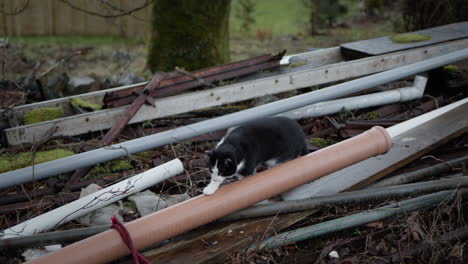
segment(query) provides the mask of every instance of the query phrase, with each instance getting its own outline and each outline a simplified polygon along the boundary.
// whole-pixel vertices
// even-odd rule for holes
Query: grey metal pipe
[[[456,196],[457,190],[447,190],[407,200],[397,203],[393,203],[389,205],[360,213],[347,216],[298,229],[272,236],[262,241],[253,244],[249,247],[248,251],[273,248],[299,241],[307,239],[314,238],[331,233],[362,225],[412,211],[419,210],[430,207],[445,201],[452,200]],[[464,189],[460,191],[463,197],[468,196],[468,190]]]
[[[400,102],[404,102],[421,98],[423,96],[427,81],[425,76],[416,76],[412,87],[400,88],[388,91],[374,93],[365,95],[327,101],[317,103],[283,113],[279,114],[279,116],[284,116],[293,119],[298,119],[323,116],[340,112],[344,108],[348,110],[353,110]]]
[[[90,227],[75,229],[50,232],[18,237],[4,239],[0,239],[0,249],[4,249],[22,247],[36,247],[54,244],[58,244],[69,243],[81,240],[93,235],[106,231],[110,229],[110,225],[101,225],[99,226]]]
[[[468,58],[468,48],[447,54],[365,77],[286,99],[201,122],[152,135],[147,136],[110,146],[78,154],[64,158],[40,164],[0,174],[0,189],[31,181],[71,171],[80,168],[115,159],[154,148],[184,140],[207,133],[225,129],[255,119],[278,114],[310,104],[335,98],[366,90],[373,87],[423,72]]]
[[[429,193],[450,189],[468,187],[468,177],[455,177],[453,178],[408,184],[399,185],[388,187],[375,188],[349,192],[340,193],[333,195],[323,196],[297,200],[293,200],[270,203],[268,204],[256,205],[229,215],[218,220],[223,222],[228,221],[235,221],[243,219],[248,219],[258,217],[270,216],[280,214],[290,213],[319,208],[326,206],[342,204],[353,204],[390,199],[395,199],[410,195]]]
[[[450,170],[454,167],[458,166],[462,163],[468,161],[468,156],[464,156],[459,158],[438,164],[421,169],[406,173],[401,174],[381,180],[375,183],[366,186],[366,189],[369,188],[383,187],[412,182],[433,176]]]

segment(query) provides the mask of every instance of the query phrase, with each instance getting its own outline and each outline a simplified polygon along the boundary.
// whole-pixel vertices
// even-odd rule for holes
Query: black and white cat
[[[215,150],[207,152],[209,159],[209,170],[211,174],[211,182],[204,188],[203,193],[206,195],[212,195],[226,179],[236,177],[240,180],[246,176],[254,174],[258,165],[263,164],[270,168],[308,153],[303,131],[297,122],[285,117],[269,117],[248,122],[240,126],[229,129],[227,133],[216,146]]]

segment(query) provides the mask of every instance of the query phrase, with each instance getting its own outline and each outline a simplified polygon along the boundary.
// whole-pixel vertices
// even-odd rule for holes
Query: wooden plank
[[[374,56],[414,48],[435,44],[448,41],[460,39],[468,37],[468,22],[461,22],[412,32],[411,33],[431,36],[430,40],[421,42],[403,43],[396,43],[391,40],[389,36],[348,43],[340,45],[344,53],[351,55],[351,58],[361,58],[367,56]]]
[[[129,123],[131,124],[188,112],[196,110],[250,99],[266,95],[279,93],[283,92],[362,76],[398,67],[468,47],[468,39],[418,49],[334,64],[316,68],[289,73],[231,85],[163,98],[156,100],[156,107],[144,106],[140,110]],[[60,135],[73,136],[93,131],[98,131],[112,127],[113,123],[120,118],[128,106],[119,108],[109,109],[67,117],[35,124],[7,129],[5,133],[8,144],[13,145],[36,142],[47,137]]]
[[[153,263],[168,263],[166,264],[185,263],[197,264],[204,263],[225,263],[233,258],[234,254],[246,248],[254,242],[271,235],[281,230],[298,222],[317,210],[298,213],[248,220],[225,224],[210,225],[193,231],[176,239],[181,241],[168,244],[159,248],[147,251],[142,254]],[[125,261],[121,264],[132,262]]]
[[[387,63],[391,63],[391,60],[404,62],[392,67],[391,65],[369,72],[368,74],[374,73],[378,71],[386,70],[400,66],[405,64],[412,63],[444,54],[453,51],[468,47],[468,40],[461,40],[433,46],[427,49],[427,53],[425,53],[426,49],[419,49],[409,52],[396,53],[396,57],[380,57],[367,61],[370,64],[377,64],[382,59],[387,60]],[[78,98],[95,103],[102,103],[103,98],[106,93],[134,87],[144,87],[148,82],[144,82],[142,83],[119,87],[66,97],[25,105],[15,107],[12,109],[18,120],[22,120],[25,113],[38,108],[47,107],[67,107],[71,98]],[[305,60],[309,63],[312,63],[324,65],[330,64],[328,68],[321,68],[322,71],[338,66],[342,59],[339,46],[310,52],[285,56],[281,62],[281,64],[286,64],[290,57],[297,57]],[[313,82],[311,85],[317,85],[331,82],[326,79],[321,79]],[[409,55],[413,53],[423,53],[416,56]],[[333,63],[339,63],[336,65]]]
[[[37,108],[50,107],[63,107],[67,116],[67,108],[69,108],[69,101],[73,98],[79,98],[93,103],[102,104],[104,96],[108,92],[112,92],[130,88],[143,87],[148,83],[146,82],[124,86],[82,94],[45,101],[15,107],[11,110],[17,120],[21,120],[24,118],[24,114]],[[323,64],[323,65],[327,64],[336,63],[342,61],[341,53],[339,47],[334,47],[315,51],[298,54],[289,55],[284,57],[297,57],[305,60],[310,63]],[[288,64],[286,60],[282,60],[282,64]],[[12,125],[13,126],[20,126],[18,124]],[[59,2],[58,2],[60,4],[64,4]]]
[[[14,107],[11,111],[12,115],[18,120],[23,120],[24,116],[26,113],[38,108],[49,107],[60,107],[64,109],[65,115],[70,115],[73,113],[71,107],[69,103],[72,98],[79,98],[88,101],[92,103],[103,104],[103,99],[106,93],[129,88],[139,87],[143,87],[148,83],[146,82],[140,83],[118,87],[104,90],[97,91],[89,93],[59,98],[30,104],[18,106]],[[15,126],[15,124],[11,124],[11,126]]]
[[[391,150],[384,155],[368,159],[321,178],[315,181],[301,186],[289,192],[282,195],[284,199],[289,200],[302,199],[316,196],[331,195],[342,191],[358,189],[385,176],[397,169],[402,167],[441,145],[455,138],[468,131],[468,118],[466,114],[468,111],[468,98],[460,101],[458,106],[437,116],[435,116],[429,113],[429,121],[423,115],[419,120],[426,119],[424,123],[410,120],[411,125],[414,129],[407,129],[406,122],[396,125],[397,129],[388,129],[390,134],[393,138],[393,146]]]

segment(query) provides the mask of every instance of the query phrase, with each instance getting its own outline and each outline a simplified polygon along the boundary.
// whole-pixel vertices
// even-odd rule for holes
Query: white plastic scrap
[[[29,261],[45,255],[51,252],[58,250],[62,248],[62,245],[58,244],[53,245],[45,246],[44,249],[40,249],[34,248],[28,249],[23,252],[22,255],[25,259],[25,261]]]
[[[124,222],[122,217],[120,213],[121,212],[120,207],[114,204],[109,205],[77,218],[77,221],[84,225],[91,226],[103,225],[107,224],[111,224],[111,217],[115,215],[120,222]],[[80,197],[81,198],[102,189],[103,188],[96,184],[91,184],[81,190]]]
[[[188,199],[191,197],[186,193],[178,195],[160,196],[149,190],[138,193],[129,197],[128,199],[133,202],[134,202],[141,217],[160,210],[183,201]]]
[[[330,258],[337,258],[335,259],[339,258],[339,255],[337,251],[334,250],[329,253]]]

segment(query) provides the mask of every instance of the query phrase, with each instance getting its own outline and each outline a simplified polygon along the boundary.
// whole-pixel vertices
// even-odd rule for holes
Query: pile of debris
[[[128,263],[128,249],[117,232],[103,232],[110,228],[112,216],[126,224],[135,246],[150,261],[158,263],[277,263],[300,263],[314,260],[318,263],[355,263],[366,261],[387,263],[411,261],[456,261],[464,259],[464,242],[468,234],[464,221],[466,189],[468,182],[466,165],[468,150],[466,80],[468,38],[449,39],[416,47],[401,47],[390,52],[347,61],[339,47],[314,51],[283,58],[284,52],[274,56],[264,56],[189,73],[182,70],[169,74],[158,74],[148,83],[100,91],[15,107],[4,111],[4,143],[0,164],[0,204],[2,236],[0,240],[2,262],[36,258],[37,263],[49,263],[67,257],[70,262],[107,262],[119,258],[118,263]],[[212,149],[228,128],[250,120],[272,115],[282,115],[298,120],[306,135],[310,154],[301,158],[303,168],[296,171],[297,159],[271,170],[262,170],[247,181],[236,182],[221,188],[213,197],[200,194],[208,181],[206,150]],[[282,200],[264,204],[254,204],[281,193]],[[61,247],[74,242],[74,247]],[[334,163],[346,160],[341,166]]]

